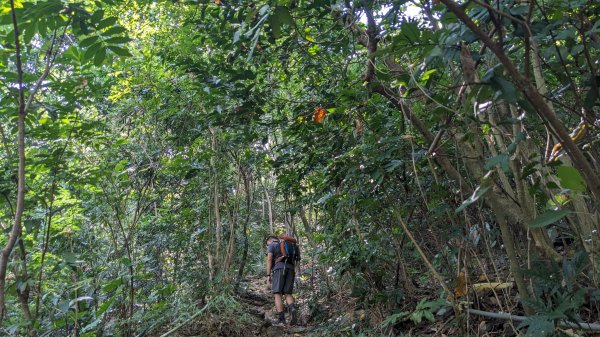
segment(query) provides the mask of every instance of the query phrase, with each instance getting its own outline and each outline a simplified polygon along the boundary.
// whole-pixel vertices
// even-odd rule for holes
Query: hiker
[[[288,315],[290,319],[290,325],[295,325],[297,320],[297,312],[294,302],[293,292],[295,275],[295,267],[300,259],[300,252],[294,238],[287,235],[282,235],[278,238],[271,234],[267,239],[267,282],[271,285],[271,289],[275,299],[275,305],[278,317],[273,323],[277,325],[281,325],[285,324],[285,315],[283,299],[284,294],[287,303]]]

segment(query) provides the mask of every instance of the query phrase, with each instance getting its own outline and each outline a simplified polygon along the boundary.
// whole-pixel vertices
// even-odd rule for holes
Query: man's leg
[[[280,269],[274,271],[272,281],[272,292],[274,295],[276,311],[277,311],[277,320],[272,323],[278,324],[285,323],[285,315],[283,301],[282,294],[281,294],[283,286],[282,282],[286,281],[281,277],[282,270]]]
[[[289,269],[291,270],[287,270],[287,274],[286,274],[284,287],[283,289],[286,299],[290,321],[289,320],[290,325],[295,325],[297,321],[297,311],[295,305],[295,301],[293,296],[293,292],[295,277],[295,273],[293,269]]]
[[[277,312],[279,313],[284,311],[284,307],[282,299],[282,294],[278,293],[276,293],[275,295],[274,293],[275,300],[275,304]],[[286,300],[287,298],[288,294],[287,296],[286,294]]]

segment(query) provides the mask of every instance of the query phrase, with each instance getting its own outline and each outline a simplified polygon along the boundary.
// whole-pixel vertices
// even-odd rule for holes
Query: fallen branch
[[[513,315],[509,313],[500,313],[483,311],[475,309],[467,309],[467,313],[492,318],[509,320],[522,322],[532,317]],[[594,331],[600,331],[600,324],[596,323],[578,322],[560,322],[556,325],[559,327],[566,328],[571,328],[587,330]]]

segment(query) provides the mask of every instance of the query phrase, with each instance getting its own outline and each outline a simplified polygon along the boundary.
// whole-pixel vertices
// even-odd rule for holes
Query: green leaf
[[[131,41],[132,41],[132,39],[128,37],[124,36],[118,36],[116,37],[112,37],[108,39],[105,40],[106,43],[111,44],[118,44],[127,43]]]
[[[47,24],[45,20],[40,20],[42,21],[38,22],[38,31],[41,37],[44,38],[47,36]]]
[[[584,107],[591,110],[598,102],[598,95],[597,90],[593,90],[593,89],[588,91],[584,99]]]
[[[531,228],[541,228],[554,223],[559,220],[563,218],[567,215],[572,211],[563,209],[564,210],[551,210],[544,213],[535,218],[535,219],[527,225]]]
[[[98,42],[88,47],[84,55],[84,59],[87,60],[91,59],[103,46],[103,44],[102,42]]]
[[[402,24],[401,29],[402,34],[411,42],[419,41],[419,37],[420,33],[416,23],[412,22],[406,22]]]
[[[112,27],[106,31],[101,34],[104,36],[111,36],[119,34],[126,32],[126,30],[124,27],[120,26],[114,26],[116,27]]]
[[[112,26],[117,23],[117,18],[115,17],[110,17],[102,20],[96,27],[97,30],[101,30]]]
[[[522,141],[526,139],[526,136],[524,132],[518,132],[516,135],[514,140],[507,148],[508,153],[511,155],[516,151],[518,144]]]
[[[508,159],[509,161],[508,155],[504,154],[500,154],[500,155],[492,157],[487,159],[484,166],[486,170],[491,170],[498,165],[499,165],[501,169],[505,172],[509,172],[509,164]]]
[[[108,48],[109,49],[114,53],[116,54],[116,55],[129,57],[133,55],[125,48],[113,45],[109,45]]]
[[[30,44],[33,37],[36,32],[36,28],[37,24],[35,23],[33,23],[24,27],[23,28],[23,42],[26,44]]]
[[[557,175],[560,181],[561,186],[564,188],[579,192],[585,192],[586,188],[585,182],[578,170],[573,167],[569,166],[560,166],[557,170]]]
[[[517,90],[513,84],[502,77],[497,75],[495,75],[490,79],[491,87],[500,92],[499,98],[500,97],[511,103],[516,103],[518,97]]]
[[[270,16],[269,19],[269,25],[274,38],[276,38],[276,39],[281,37],[281,23],[278,17],[274,16]],[[235,35],[234,38],[234,43],[236,42],[235,39]]]
[[[79,44],[80,47],[85,48],[90,46],[99,40],[99,37],[97,36],[91,36],[80,41]]]
[[[288,7],[279,6],[274,9],[273,14],[269,18],[269,24],[271,27],[273,34],[275,38],[279,38],[281,35],[281,27],[284,25],[294,26],[295,22],[289,11]]]
[[[96,317],[98,317],[102,315],[106,310],[110,308],[110,307],[114,302],[116,298],[116,295],[112,297],[107,301],[102,303],[99,307],[96,313]],[[105,285],[104,291],[107,291]]]
[[[108,292],[109,292],[118,288],[119,286],[123,284],[123,279],[119,277],[109,282],[103,286],[103,291]]]
[[[410,313],[411,312],[403,311],[405,312],[401,312],[393,314],[387,317],[381,324],[382,327],[386,328],[386,327],[395,325],[402,320],[407,317]]]
[[[295,25],[295,22],[293,18],[290,13],[289,8],[280,6],[275,8],[274,13],[273,15],[279,17],[279,19],[282,24],[286,24],[291,26]]]
[[[523,15],[527,13],[529,9],[529,7],[524,5],[520,5],[522,6],[517,6],[513,7],[510,9],[510,13],[515,16],[519,15]]]
[[[106,48],[102,48],[95,54],[93,63],[94,63],[95,66],[99,66],[102,64],[106,57]]]
[[[90,18],[92,23],[96,24],[96,23],[100,22],[100,21],[104,15],[104,10],[100,9],[94,12]]]
[[[528,325],[528,330],[525,336],[530,337],[538,337],[549,336],[553,335],[555,327],[553,321],[548,320],[547,316],[537,315],[529,318],[519,324],[518,328],[522,328]]]

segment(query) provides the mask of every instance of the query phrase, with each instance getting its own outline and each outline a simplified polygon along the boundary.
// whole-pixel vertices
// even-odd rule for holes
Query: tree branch
[[[483,44],[487,45],[489,49],[493,52],[504,67],[515,84],[523,93],[525,97],[529,100],[539,116],[545,124],[549,125],[555,132],[559,141],[571,159],[574,165],[582,174],[586,182],[589,189],[597,202],[600,202],[600,178],[594,170],[581,151],[570,137],[564,125],[558,118],[550,108],[543,95],[534,87],[530,81],[521,74],[503,50],[502,46],[494,42],[466,13],[457,3],[451,0],[440,0],[448,9],[474,33],[478,36]]]

